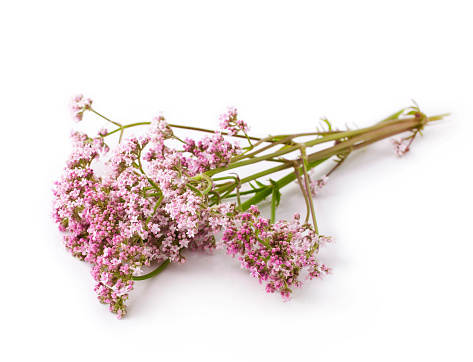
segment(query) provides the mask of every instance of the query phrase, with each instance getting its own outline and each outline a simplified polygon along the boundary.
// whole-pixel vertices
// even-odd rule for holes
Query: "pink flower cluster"
[[[183,149],[196,157],[188,159],[186,164],[191,174],[198,174],[219,167],[223,167],[227,165],[232,157],[240,153],[241,149],[239,145],[235,143],[232,144],[224,139],[221,133],[217,132],[210,137],[206,136],[201,140],[196,143],[194,140],[187,138]]]
[[[172,151],[168,148],[167,148],[164,142],[169,139],[173,138],[173,133],[171,128],[169,126],[164,117],[161,114],[156,117],[154,117],[149,128],[147,133],[150,140],[151,146],[145,155],[143,155],[144,160],[149,162],[155,159],[163,159]]]
[[[220,128],[223,130],[227,130],[229,135],[232,136],[236,134],[241,131],[245,134],[247,134],[249,130],[247,123],[242,120],[238,119],[237,109],[233,107],[228,107],[226,113],[220,115],[219,119],[220,121]]]
[[[266,282],[266,291],[270,293],[279,292],[285,301],[289,300],[292,292],[291,287],[299,287],[303,285],[299,278],[301,271],[305,270],[309,279],[322,277],[327,274],[331,274],[331,269],[316,261],[314,254],[318,252],[320,246],[332,241],[330,237],[318,236],[308,224],[300,225],[299,220],[299,214],[295,215],[292,222],[282,221],[272,224],[266,219],[259,216],[260,212],[256,206],[252,206],[248,212],[237,214],[230,222],[223,234],[222,246],[226,247],[228,254],[234,256],[238,255],[242,268],[247,268],[252,276],[259,279],[259,283]]]
[[[312,169],[309,173],[309,185],[310,191],[312,196],[315,197],[326,184],[329,178],[329,177],[325,175],[321,176],[321,178],[317,179],[314,178],[315,173]],[[302,179],[302,182],[304,190],[307,190],[306,186],[305,181],[306,180]],[[296,183],[299,183],[298,179],[297,181],[296,179]]]
[[[81,121],[83,118],[83,114],[85,110],[89,110],[91,109],[92,101],[90,98],[84,98],[82,94],[80,94],[75,96],[71,99],[70,108],[73,119],[77,122]]]
[[[312,196],[316,196],[320,191],[326,184],[329,178],[328,176],[324,175],[319,179],[313,180],[311,176],[311,178],[310,185],[311,192]],[[311,175],[312,177],[313,176],[313,170],[311,170]]]
[[[391,139],[395,152],[395,154],[400,157],[409,151],[409,146],[406,144],[405,144],[403,139],[399,138],[395,138]]]
[[[186,261],[180,252],[186,248],[215,248],[215,236],[236,212],[234,204],[222,204],[210,206],[201,191],[208,186],[206,182],[192,177],[184,165],[191,162],[180,153],[163,145],[166,127],[163,123],[154,122],[149,135],[138,138],[132,137],[118,145],[108,163],[108,174],[101,179],[91,167],[94,161],[98,161],[103,149],[103,138],[99,137],[102,142],[95,141],[86,135],[77,132],[73,132],[74,147],[61,180],[55,183],[53,207],[53,216],[61,230],[70,232],[64,238],[65,247],[75,256],[92,264],[92,275],[96,282],[95,290],[101,302],[110,304],[110,310],[118,314],[119,319],[127,312],[125,302],[134,285],[133,276],[141,274],[141,267],[150,266],[153,261],[161,262],[167,260],[179,263]],[[142,164],[141,155],[150,141],[155,152],[146,164]],[[157,148],[161,150],[161,154],[156,153]]]
[[[94,146],[90,148],[98,152],[105,153],[109,152],[109,147],[105,143],[103,137],[108,132],[104,129],[99,131],[99,137],[91,138],[86,134],[78,131],[71,131],[70,137],[72,141],[73,145],[78,146],[75,151],[80,153],[80,149],[86,144],[89,143]]]

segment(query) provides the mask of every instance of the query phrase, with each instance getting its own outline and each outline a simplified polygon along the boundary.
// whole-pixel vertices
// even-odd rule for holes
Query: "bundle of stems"
[[[271,221],[275,222],[275,214],[280,198],[279,190],[294,181],[298,180],[307,208],[306,223],[311,216],[316,233],[318,231],[313,200],[308,192],[311,183],[308,171],[331,159],[335,161],[335,166],[324,176],[329,177],[347,158],[352,152],[384,139],[408,132],[408,136],[397,142],[396,152],[399,156],[408,151],[413,141],[418,134],[422,135],[422,131],[428,123],[440,120],[450,114],[444,114],[428,117],[420,111],[417,105],[405,108],[389,116],[372,126],[353,130],[333,130],[330,122],[326,119],[322,119],[322,127],[317,127],[317,131],[313,132],[289,134],[283,134],[261,138],[245,135],[232,134],[231,137],[245,139],[248,144],[242,153],[231,158],[226,165],[207,171],[197,176],[203,178],[211,177],[214,182],[211,191],[211,204],[219,203],[225,199],[237,198],[239,211],[244,211],[264,200],[271,195]],[[214,177],[219,174],[263,161],[278,163],[278,165],[240,179],[237,174],[233,176]],[[271,180],[269,185],[264,185],[258,182],[259,186],[246,191],[239,191],[243,185],[283,170],[290,170],[287,175],[277,181]],[[125,125],[112,121],[91,108],[94,113],[119,127],[105,136],[120,132],[120,141],[125,129],[138,126],[150,125],[152,122],[138,122]],[[167,123],[173,129],[183,129],[215,134],[215,130]],[[325,149],[310,153],[311,147],[327,145]],[[299,154],[291,160],[283,157],[294,152]],[[303,142],[296,142],[299,138],[313,137]],[[253,195],[252,197],[242,202],[242,196]],[[318,130],[325,125],[328,130]],[[180,142],[186,143],[175,136]],[[228,135],[227,131],[221,134]]]

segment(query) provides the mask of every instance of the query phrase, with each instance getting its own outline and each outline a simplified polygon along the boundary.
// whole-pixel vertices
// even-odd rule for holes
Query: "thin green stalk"
[[[231,183],[225,184],[213,190],[221,193],[222,193],[229,190],[229,189],[232,190],[234,189],[237,183],[236,181]]]
[[[255,205],[262,201],[272,193],[272,186],[268,186],[260,192],[242,204],[242,211],[248,210],[252,205]],[[289,184],[294,181],[296,177],[294,172],[292,172],[275,182],[277,182],[279,189]],[[322,163],[328,159],[324,159],[322,160],[317,160],[313,162],[308,162],[308,169],[314,168]]]
[[[142,276],[134,276],[131,278],[135,281],[139,281],[144,280],[151,278],[155,276],[161,272],[169,265],[170,261],[169,259],[168,259],[163,262],[153,271],[152,272]]]
[[[268,249],[272,249],[272,247],[265,241],[264,241],[258,237],[255,238],[262,244],[265,245]]]
[[[275,222],[276,214],[276,195],[277,189],[273,185],[272,190],[271,208],[271,223],[273,223]]]
[[[240,196],[247,195],[251,194],[256,193],[262,190],[264,188],[256,188],[258,189],[253,189],[245,191],[241,191],[239,192]],[[231,194],[227,196],[226,197],[226,198],[237,197],[237,196],[236,192],[235,194]]]
[[[128,128],[143,125],[150,125],[152,122],[139,122],[130,124],[123,126],[116,122],[112,121],[100,114],[94,111],[96,113],[103,118],[118,126],[119,128],[115,130],[108,133],[107,136]],[[215,130],[206,129],[197,127],[185,126],[174,124],[168,124],[170,127],[182,129],[192,130],[206,133],[210,133],[214,134]],[[234,135],[230,137],[234,137],[253,140],[259,141],[261,138],[247,136],[241,135]],[[222,135],[229,135],[225,132],[222,132]]]
[[[345,161],[347,156],[348,156],[349,152],[347,155],[343,156],[344,157],[340,160],[336,161],[336,165],[324,176],[328,177]]]
[[[215,205],[216,204],[220,204],[221,202],[221,198],[219,193],[214,191],[211,191],[208,193],[215,194],[216,199],[216,203],[215,200],[211,200],[211,206]]]
[[[211,178],[206,175],[201,173],[191,178],[197,181],[204,179],[207,185],[205,189],[202,191],[201,192],[202,194],[206,194],[212,189],[213,183],[211,179]]]
[[[309,198],[312,195],[308,194],[307,195],[307,191],[304,187],[302,179],[300,175],[298,163],[294,160],[294,172],[296,177],[302,193],[306,204],[306,216],[305,223],[309,223],[308,222],[310,215],[310,209]]]
[[[310,207],[314,229],[315,233],[318,234],[318,230],[315,213],[315,210],[313,202],[313,198],[311,194],[310,183],[310,181],[308,173],[308,164],[306,150],[305,145],[301,146],[302,169],[303,171],[305,184],[308,196],[308,199]]]
[[[148,125],[152,123],[150,122],[139,122],[137,123],[129,124],[122,127],[124,129],[125,129],[137,126],[144,125]],[[104,137],[108,136],[120,131],[122,129],[120,128],[119,128],[115,130],[110,132],[105,136]]]
[[[121,143],[122,138],[124,130],[124,127],[120,123],[113,121],[106,117],[94,110],[95,109],[90,108],[90,110],[99,116],[111,123],[119,127],[120,131],[119,142],[117,143]]]
[[[215,134],[215,130],[212,130],[196,127],[185,126],[173,124],[167,124],[171,127],[183,129],[198,131],[202,132]],[[261,139],[256,137],[251,137],[243,135],[233,135],[230,137],[234,137],[246,139],[249,138],[249,139],[258,141]],[[226,132],[221,132],[222,135],[228,135],[228,133]]]
[[[187,187],[188,187],[192,190],[198,195],[202,196],[203,198],[203,193],[197,188],[193,186],[189,183],[186,183]]]
[[[237,186],[236,188],[236,192],[237,204],[238,210],[242,211],[241,209],[241,205],[240,190],[239,192],[240,186]]]
[[[289,168],[286,162],[285,164],[271,168],[267,170],[259,172],[255,174],[242,179],[240,180],[241,184],[248,183],[246,182],[252,181],[267,175],[283,170]]]
[[[147,226],[149,222],[156,212],[158,208],[161,204],[163,200],[163,195],[161,194],[153,210],[153,212],[147,219],[146,224]],[[152,195],[149,196],[153,196],[153,193]]]

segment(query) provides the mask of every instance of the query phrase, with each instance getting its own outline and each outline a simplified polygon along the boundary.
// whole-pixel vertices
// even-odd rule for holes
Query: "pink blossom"
[[[254,204],[248,212],[239,214],[230,220],[223,235],[223,245],[229,255],[238,257],[242,267],[249,270],[251,276],[258,278],[259,282],[267,282],[265,290],[269,293],[279,292],[285,301],[290,300],[291,286],[299,287],[303,285],[299,278],[301,271],[306,270],[308,279],[321,278],[325,275],[331,273],[331,269],[317,262],[314,256],[322,244],[332,240],[330,238],[317,235],[308,224],[300,225],[298,213],[291,222],[285,221],[280,221],[274,224],[270,224],[268,219],[260,217],[258,209]],[[322,238],[323,243],[319,242]]]
[[[395,154],[400,157],[409,151],[409,146],[403,142],[406,140],[399,138],[393,138],[391,140],[395,150]]]
[[[91,109],[92,101],[90,98],[84,98],[82,94],[80,94],[75,96],[71,98],[70,108],[73,119],[77,122],[81,121],[83,117],[83,114],[85,110],[89,110]]]
[[[328,176],[324,175],[319,179],[313,180],[310,181],[310,187],[312,196],[314,196],[319,193],[323,186],[324,187],[325,186],[329,178]],[[311,177],[313,174],[313,170],[311,170]]]
[[[199,191],[207,187],[206,182],[193,179],[196,170],[189,170],[187,165],[196,163],[197,156],[185,157],[175,150],[162,147],[167,157],[154,157],[144,164],[141,156],[150,142],[152,148],[169,136],[166,132],[167,127],[162,118],[155,123],[155,132],[142,137],[130,137],[116,147],[109,161],[109,176],[101,178],[91,167],[92,162],[100,161],[103,138],[91,139],[85,134],[73,132],[74,147],[61,180],[55,183],[53,207],[53,216],[60,230],[69,232],[64,238],[65,247],[75,256],[92,264],[92,275],[96,282],[95,290],[100,301],[109,304],[111,311],[117,313],[120,319],[127,313],[125,303],[134,284],[133,276],[142,273],[141,266],[150,266],[153,261],[161,262],[167,260],[178,263],[186,262],[181,249],[216,248],[215,236],[228,222],[231,215],[236,213],[235,204],[222,204],[209,206]],[[217,145],[214,141],[221,136],[203,142],[202,153],[211,148],[220,154],[215,162],[206,164],[205,168],[218,166],[234,153],[236,148],[230,145]]]
[[[233,107],[228,107],[226,113],[220,115],[219,119],[220,121],[220,128],[223,130],[227,130],[230,136],[236,135],[241,130],[245,135],[249,130],[247,123],[243,121],[238,119],[237,109]]]
[[[192,154],[193,157],[182,159],[190,174],[195,175],[215,168],[227,166],[233,156],[238,155],[241,151],[241,149],[237,143],[230,143],[224,139],[221,133],[217,132],[210,137],[206,136],[196,143],[194,140],[187,138],[184,146],[184,150]]]

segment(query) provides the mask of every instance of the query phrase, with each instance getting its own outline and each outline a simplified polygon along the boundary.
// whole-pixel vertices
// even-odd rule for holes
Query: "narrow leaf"
[[[266,185],[263,184],[257,180],[255,180],[256,184],[261,187],[265,187]]]
[[[399,116],[407,109],[405,108],[404,108],[399,111],[382,120],[380,123],[391,120],[399,118]]]

